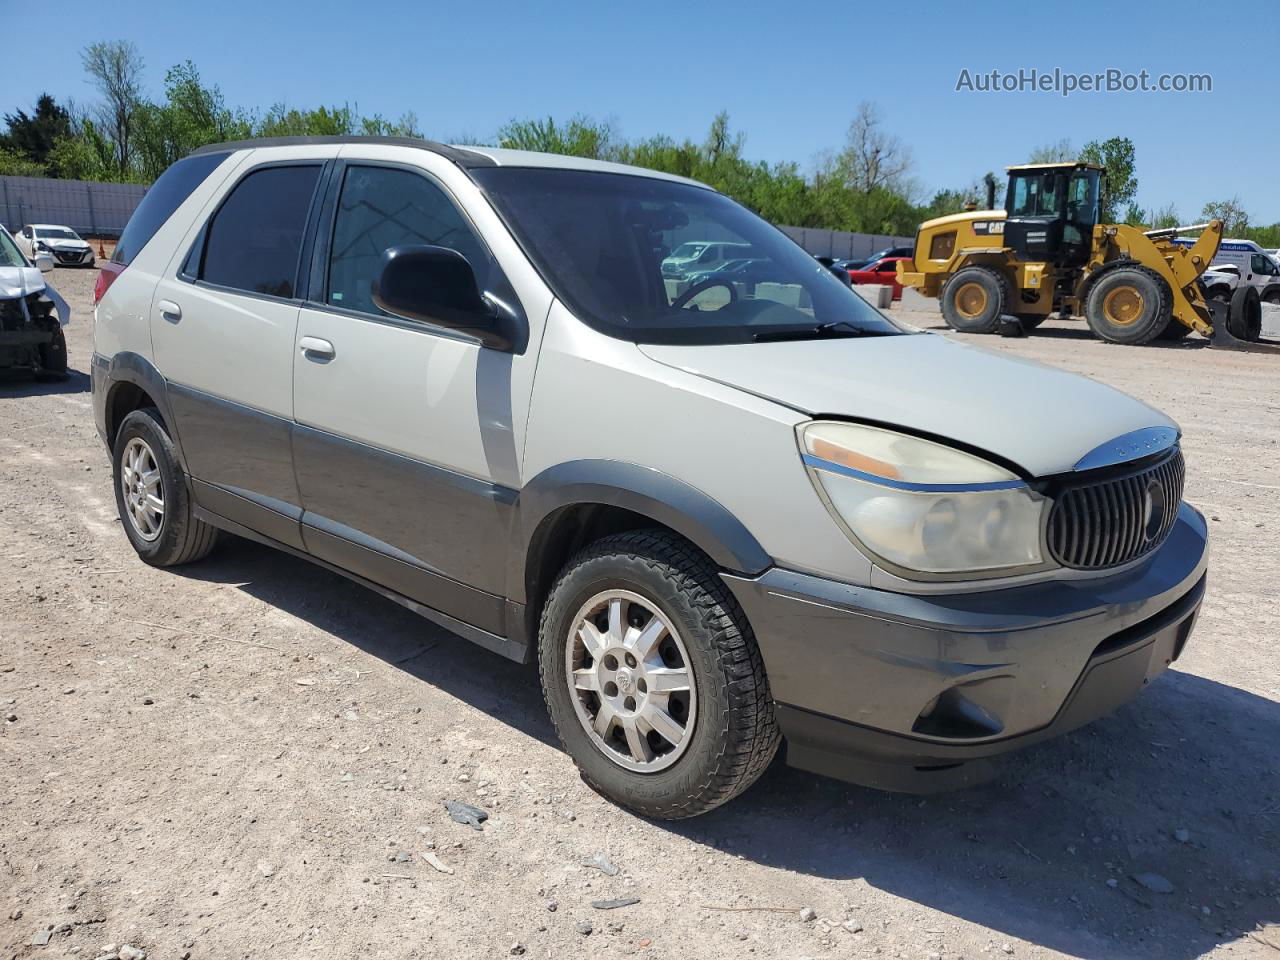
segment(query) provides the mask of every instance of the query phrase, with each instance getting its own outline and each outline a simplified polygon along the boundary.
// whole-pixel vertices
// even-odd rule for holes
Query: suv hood
[[[1111,440],[1145,427],[1177,427],[1167,416],[1124,393],[1084,377],[1030,361],[962,344],[938,334],[911,335],[714,346],[639,345],[642,351],[653,360],[817,416],[845,417],[934,435],[1001,456],[1037,477],[1069,472],[1086,455]]]

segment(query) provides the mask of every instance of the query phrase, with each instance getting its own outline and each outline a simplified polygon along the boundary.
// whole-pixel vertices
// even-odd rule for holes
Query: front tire
[[[59,325],[53,331],[50,341],[39,345],[38,350],[41,377],[49,379],[66,379],[68,369],[68,352],[64,332]]]
[[[113,481],[120,520],[133,547],[143,561],[156,567],[167,567],[196,561],[208,555],[216,544],[218,530],[194,516],[184,473],[163,422],[154,408],[142,408],[126,416],[116,436],[113,453]]]
[[[711,560],[682,538],[661,530],[645,530],[610,536],[586,547],[570,561],[551,590],[541,618],[539,642],[542,685],[549,713],[562,743],[590,787],[621,806],[647,817],[675,820],[707,812],[743,792],[759,777],[775,754],[780,740],[762,661],[750,625]]]
[[[948,280],[941,293],[940,304],[944,320],[955,331],[971,333],[994,333],[1010,299],[1008,283],[1003,275],[989,268],[974,266],[963,268]]]

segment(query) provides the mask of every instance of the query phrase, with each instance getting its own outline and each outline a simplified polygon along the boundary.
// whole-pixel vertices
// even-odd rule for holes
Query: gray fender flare
[[[658,470],[631,463],[608,460],[580,460],[561,463],[538,474],[521,488],[515,502],[516,512],[507,578],[507,596],[519,603],[526,603],[527,562],[531,552],[562,509],[585,504],[615,506],[640,514],[679,533],[705,552],[719,567],[747,575],[759,574],[772,565],[772,559],[743,523],[727,508],[705,492]]]
[[[114,355],[107,363],[106,375],[107,381],[103,401],[103,427],[107,427],[107,418],[116,392],[122,384],[132,384],[143,390],[154,402],[169,431],[185,471],[186,465],[178,430],[168,397],[167,382],[155,366],[146,358],[139,354],[131,352],[122,352]]]

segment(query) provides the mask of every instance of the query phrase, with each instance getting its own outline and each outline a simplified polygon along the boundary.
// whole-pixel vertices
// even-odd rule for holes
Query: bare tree
[[[134,42],[121,41],[91,43],[82,53],[82,63],[92,82],[104,98],[100,111],[100,118],[104,129],[108,131],[113,143],[116,163],[122,176],[128,171],[131,159],[131,136],[141,93],[141,75],[143,68],[143,60]]]
[[[849,128],[846,147],[834,158],[834,170],[853,188],[867,195],[879,188],[898,189],[906,187],[906,175],[913,164],[910,149],[897,137],[882,129],[878,108],[871,101],[863,101],[858,106],[857,112]]]
[[[1077,159],[1078,151],[1074,150],[1069,139],[1064,138],[1054,143],[1048,143],[1037,147],[1032,150],[1028,158],[1027,163],[1057,163],[1070,162]]]
[[[1182,225],[1174,203],[1169,203],[1164,206],[1152,212],[1150,226],[1154,229],[1168,229]]]

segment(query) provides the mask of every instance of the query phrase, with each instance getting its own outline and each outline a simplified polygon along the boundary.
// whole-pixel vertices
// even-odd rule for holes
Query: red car
[[[856,284],[891,285],[893,289],[892,298],[895,302],[902,299],[903,287],[897,282],[896,273],[897,264],[904,261],[910,263],[913,258],[898,256],[896,257],[886,257],[870,263],[858,269],[852,269],[848,271],[851,283]]]

